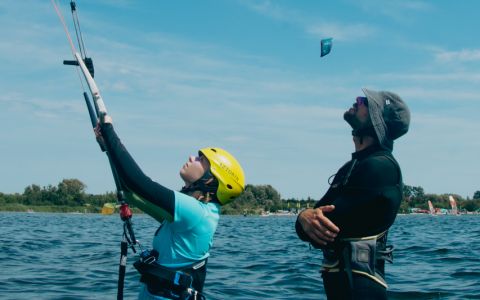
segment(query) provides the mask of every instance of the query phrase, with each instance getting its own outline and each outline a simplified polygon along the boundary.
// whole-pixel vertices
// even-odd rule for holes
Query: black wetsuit
[[[340,232],[335,242],[329,243],[326,247],[334,247],[338,240],[345,238],[355,238],[376,235],[386,231],[394,223],[403,195],[402,191],[403,187],[400,168],[389,151],[382,149],[379,145],[374,145],[352,154],[352,160],[348,162],[338,170],[328,191],[314,207],[335,204],[335,209],[331,212],[325,214],[330,220],[340,228]],[[322,276],[328,299],[350,299],[349,292],[356,299],[386,299],[386,290],[383,286],[368,278],[357,274],[353,274],[353,291],[350,292],[348,278],[344,272],[330,273],[323,272]],[[301,240],[311,242],[315,248],[323,248],[310,240],[297,219],[296,226],[297,233]],[[382,261],[377,266],[378,273],[384,274],[384,262]]]

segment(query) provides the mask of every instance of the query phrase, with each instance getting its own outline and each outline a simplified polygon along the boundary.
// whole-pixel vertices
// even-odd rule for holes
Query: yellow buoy
[[[105,215],[113,214],[115,210],[115,204],[113,203],[105,203],[103,207],[102,208],[101,213]]]

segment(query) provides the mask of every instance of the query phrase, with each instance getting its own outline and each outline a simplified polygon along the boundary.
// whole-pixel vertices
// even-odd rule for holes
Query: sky
[[[188,157],[204,147],[214,146],[227,149],[242,163],[247,183],[256,185],[270,184],[286,199],[321,198],[328,188],[328,178],[349,159],[354,149],[350,129],[342,115],[362,93],[361,87],[395,92],[403,98],[411,110],[410,131],[395,142],[393,153],[401,165],[405,185],[422,186],[426,193],[442,194],[449,193],[471,198],[480,188],[480,120],[480,41],[478,37],[480,1],[414,1],[345,0],[331,1],[277,1],[255,0],[192,1],[78,0],[77,9],[87,53],[94,60],[96,81],[120,138],[145,173],[154,180],[177,191],[183,186],[178,171]],[[84,87],[74,67],[61,65],[64,59],[73,59],[66,35],[50,1],[26,0],[5,0],[0,2],[0,117],[0,193],[22,193],[28,185],[55,186],[64,179],[74,178],[84,182],[87,193],[100,194],[115,189],[107,159],[96,143],[82,95]],[[74,32],[68,1],[57,1],[73,36]],[[332,52],[320,58],[320,40],[324,38],[333,38]]]

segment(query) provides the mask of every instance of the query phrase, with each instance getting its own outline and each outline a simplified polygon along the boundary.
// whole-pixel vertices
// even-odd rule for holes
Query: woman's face
[[[180,170],[180,176],[184,181],[186,186],[190,185],[202,177],[206,171],[210,169],[210,164],[207,158],[203,156],[190,156],[187,161]]]

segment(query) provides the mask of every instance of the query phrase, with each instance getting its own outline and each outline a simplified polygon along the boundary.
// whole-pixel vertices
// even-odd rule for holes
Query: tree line
[[[462,211],[474,212],[475,211],[480,212],[480,191],[475,191],[472,198],[467,197],[466,199],[456,194],[435,194],[425,193],[423,188],[419,186],[412,186],[404,185],[404,199],[401,204],[400,211],[405,213],[409,212],[411,208],[418,208],[428,210],[428,201],[431,201],[435,208],[444,209],[450,209],[450,205],[449,196],[453,196],[456,201],[458,209]]]
[[[83,212],[100,212],[102,207],[106,203],[116,202],[116,194],[112,192],[108,192],[104,194],[95,195],[85,193],[86,185],[78,179],[64,179],[56,186],[49,185],[42,187],[35,184],[27,186],[22,194],[17,193],[13,194],[5,194],[0,192],[0,209],[6,211],[21,211],[33,208],[36,211],[51,211],[72,212],[76,211]]]
[[[104,203],[116,203],[116,194],[112,192],[96,195],[86,193],[86,185],[78,179],[64,179],[56,186],[51,185],[42,187],[35,184],[27,186],[22,194],[5,194],[0,192],[0,210],[15,211],[24,211],[32,207],[35,211],[63,211],[100,212]],[[318,199],[309,198],[303,199],[282,199],[280,193],[270,185],[255,185],[247,184],[243,194],[230,204],[225,205],[222,209],[222,214],[259,214],[263,212],[290,211],[298,211],[305,208],[314,206]],[[455,194],[431,194],[425,193],[423,187],[404,185],[404,200],[401,205],[400,212],[407,213],[413,208],[428,209],[429,199],[436,208],[450,208],[449,195],[453,196],[457,202],[458,209],[471,212],[480,210],[480,191],[475,191],[472,198],[465,199]]]

